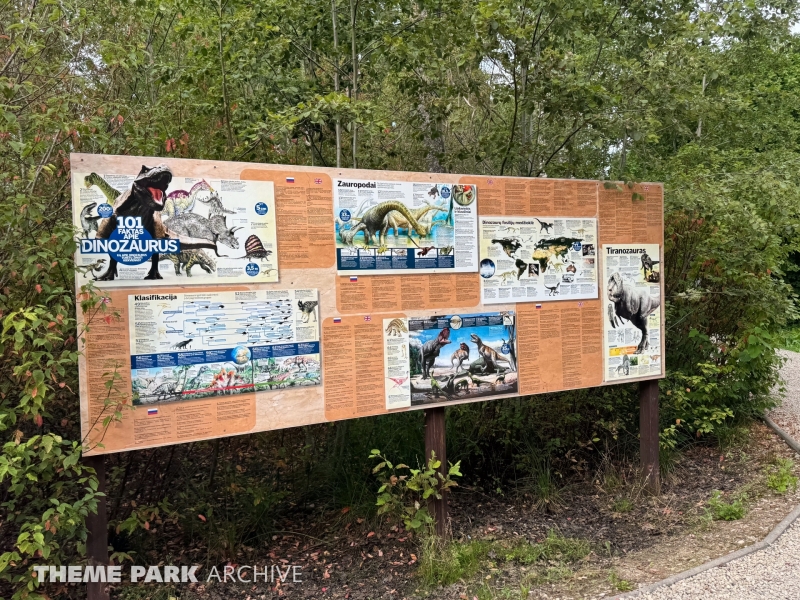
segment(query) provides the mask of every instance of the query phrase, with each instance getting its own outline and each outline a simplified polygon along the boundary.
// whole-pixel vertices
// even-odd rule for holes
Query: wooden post
[[[106,496],[98,498],[97,505],[97,514],[91,513],[86,517],[86,525],[88,530],[87,551],[89,565],[108,565],[108,526],[106,504]],[[98,480],[98,491],[106,493],[105,472],[105,458],[101,455],[83,457],[83,461],[86,466],[93,468],[96,472]],[[87,600],[110,600],[106,582],[88,582],[87,587]]]
[[[640,450],[642,474],[646,491],[656,495],[660,494],[659,440],[659,380],[649,380],[639,382],[640,416]]]
[[[446,476],[448,469],[446,453],[446,430],[445,411],[444,407],[425,409],[425,458],[426,464],[430,458],[432,450],[441,462],[439,472]],[[435,521],[436,534],[441,538],[446,538],[448,529],[448,511],[446,491],[441,500],[433,499],[429,505],[429,509]]]

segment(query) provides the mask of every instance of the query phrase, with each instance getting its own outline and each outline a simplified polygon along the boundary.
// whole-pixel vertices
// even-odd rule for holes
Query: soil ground
[[[698,445],[680,454],[666,474],[660,497],[646,496],[637,485],[635,467],[612,467],[562,493],[563,507],[556,512],[535,511],[526,499],[514,500],[468,487],[455,488],[450,500],[453,539],[463,547],[479,540],[507,546],[524,540],[533,543],[544,541],[550,531],[587,541],[591,550],[583,559],[566,564],[548,561],[526,565],[500,559],[493,551],[484,556],[475,575],[446,587],[425,587],[419,575],[419,541],[396,526],[372,524],[343,512],[320,514],[311,507],[281,525],[283,532],[274,536],[268,552],[245,549],[239,564],[288,564],[302,566],[302,584],[193,584],[166,590],[164,585],[121,589],[114,594],[121,598],[180,598],[184,600],[207,600],[293,598],[390,599],[462,599],[473,600],[539,598],[556,599],[601,598],[657,581],[760,540],[800,502],[800,491],[779,495],[766,487],[764,470],[778,458],[799,458],[768,428],[758,422],[750,427],[750,436],[727,450]],[[748,513],[737,521],[715,521],[708,515],[708,501],[714,490],[721,490],[723,499],[743,498]]]

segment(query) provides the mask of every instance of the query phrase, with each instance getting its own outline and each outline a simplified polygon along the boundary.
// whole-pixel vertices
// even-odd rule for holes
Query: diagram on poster
[[[317,289],[299,289],[133,295],[127,296],[130,321],[131,375],[134,404],[153,404],[247,392],[272,390],[295,386],[319,385],[321,381]]]
[[[596,255],[597,219],[508,217],[479,217],[481,296],[483,304],[570,299],[592,299],[598,297]]]
[[[661,310],[659,246],[655,244],[602,245],[604,272],[603,304],[605,313],[604,326],[604,364],[607,381],[661,374],[662,370]]]
[[[142,167],[138,174],[117,175],[90,173],[75,173],[72,180],[74,225],[81,231],[75,263],[88,269],[83,278],[93,280],[98,287],[140,286],[146,280],[150,286],[246,282],[277,282],[278,272],[274,193],[272,182],[228,180],[209,177],[176,177],[165,164],[154,167]]]
[[[428,317],[383,319],[386,403],[387,409],[518,393],[515,312],[494,313],[453,315],[436,315]]]
[[[339,275],[395,274],[402,271],[448,272],[477,272],[477,187],[473,185],[422,183],[399,181],[371,181],[334,179],[334,232],[336,240],[337,268]]]

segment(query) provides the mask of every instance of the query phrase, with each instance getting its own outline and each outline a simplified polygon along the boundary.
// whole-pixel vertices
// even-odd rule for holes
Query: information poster
[[[596,253],[597,237],[597,219],[578,218],[526,217],[504,217],[479,217],[481,296],[483,304],[558,300],[593,299],[598,298]]]
[[[518,393],[516,342],[516,321],[514,312],[474,314],[433,315],[429,317],[383,319],[386,404],[387,409],[400,408],[435,403],[501,396]]]
[[[659,244],[615,244],[602,246],[604,273],[603,303],[604,307],[604,364],[607,381],[635,378],[662,374],[661,310]]]
[[[130,319],[131,377],[134,404],[147,405],[216,396],[321,384],[320,345],[317,289],[303,289],[161,294],[134,294],[127,296]]]
[[[166,164],[153,167],[142,167],[139,173],[117,174],[77,173],[73,175],[73,207],[74,225],[81,231],[75,263],[86,270],[81,279],[94,280],[97,287],[124,286],[162,286],[195,284],[278,281],[278,267],[273,183],[266,181],[246,181],[176,176]]]
[[[340,275],[361,275],[394,274],[410,271],[438,273],[478,272],[477,243],[477,187],[473,185],[418,183],[402,181],[356,180],[334,179],[334,231],[336,242],[337,270]]]

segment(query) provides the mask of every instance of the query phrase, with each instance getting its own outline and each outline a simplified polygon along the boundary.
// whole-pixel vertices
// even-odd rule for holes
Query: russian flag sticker
[[[541,309],[542,305],[540,304],[536,304],[535,307],[537,309]]]
[[[292,183],[292,185],[295,181],[294,177],[286,177],[286,183]]]
[[[356,276],[350,276],[350,282],[356,282],[358,281],[358,277]]]
[[[158,409],[156,408],[151,408],[147,410],[147,414],[150,415],[154,415],[158,414]]]
[[[334,324],[338,324],[341,323],[341,318],[333,318],[333,320]]]

